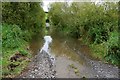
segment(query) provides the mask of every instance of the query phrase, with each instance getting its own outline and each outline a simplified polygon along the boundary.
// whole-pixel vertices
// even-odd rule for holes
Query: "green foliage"
[[[21,55],[25,56],[29,53],[25,50],[19,50],[20,54],[23,54]]]
[[[107,44],[109,45],[107,45],[108,47],[108,51],[105,57],[107,61],[109,61],[113,63],[114,64],[120,65],[119,63],[120,59],[120,52],[119,39],[119,33],[116,31],[110,33],[110,37]]]
[[[2,76],[1,77],[2,74],[2,55],[1,57],[2,53],[2,25],[0,23],[0,79]]]
[[[104,55],[101,57],[108,56],[105,58],[109,59],[109,61],[113,63],[118,64],[119,58],[118,60],[119,54],[117,53],[120,53],[119,51],[120,49],[118,45],[118,25],[118,3],[110,2],[105,2],[101,4],[95,5],[95,3],[89,2],[84,2],[80,3],[74,2],[70,5],[66,3],[55,3],[51,4],[51,7],[49,13],[49,17],[50,21],[53,26],[53,31],[55,31],[61,34],[70,36],[76,38],[82,38],[83,42],[87,43],[90,47],[91,45],[93,52],[97,54]]]
[[[2,26],[2,58],[3,56],[2,62],[2,66],[3,72],[2,70],[3,77],[7,77],[8,75],[12,76],[18,74],[20,74],[21,70],[22,72],[21,66],[16,67],[12,73],[10,70],[9,68],[8,70],[8,66],[11,64],[16,65],[18,65],[19,62],[15,62],[11,63],[10,58],[14,55],[19,52],[19,53],[23,55],[23,56],[30,57],[28,53],[29,53],[26,49],[26,48],[28,45],[28,43],[24,40],[23,35],[24,35],[24,31],[22,31],[20,27],[16,25],[12,25],[4,24]],[[23,63],[25,63],[28,61],[24,61],[23,59]],[[24,67],[27,65],[22,65],[22,67]],[[20,64],[22,64],[21,62]]]
[[[42,30],[45,25],[45,14],[42,8],[41,7],[40,3],[34,2],[22,2],[24,3],[18,2],[13,3],[15,2],[3,2],[2,5],[2,19],[3,23],[11,24],[13,25],[15,24],[20,26],[18,27],[22,28],[20,29],[26,31],[26,34],[30,33],[28,34],[33,35],[38,33],[42,33]],[[30,37],[27,37],[30,35],[26,35],[25,40],[29,40]]]
[[[110,36],[108,42],[108,46],[119,46],[119,42],[118,44],[119,40],[119,35],[118,31],[112,31],[114,32],[110,32]]]
[[[16,25],[11,25],[3,24],[2,27],[2,47],[11,49],[21,47],[25,42],[25,41],[21,39],[23,34],[22,35],[22,30]]]
[[[2,34],[3,38],[2,36],[3,43],[2,44],[4,48],[12,49],[20,47],[26,42],[24,41],[30,41],[33,35],[42,33],[42,30],[45,24],[45,14],[42,8],[41,7],[40,3],[34,2],[22,2],[24,3],[18,2],[3,2],[2,5],[2,21],[3,25]]]
[[[3,2],[2,5],[2,48],[3,58],[2,63],[3,67],[3,77],[11,77],[20,74],[20,73],[28,63],[27,61],[28,59],[25,60],[23,59],[27,57],[30,58],[29,52],[30,51],[26,50],[31,39],[32,39],[33,35],[38,34],[42,34],[42,30],[44,29],[45,23],[45,14],[41,6],[41,3],[35,2],[22,2],[24,3],[18,2]],[[21,64],[13,69],[15,70],[11,72],[9,68],[8,70],[8,65],[10,65],[11,64],[10,57],[14,56],[14,55],[18,53],[22,54],[24,58],[23,57],[22,62],[19,63]],[[16,61],[15,60],[14,65],[17,65],[18,61]]]

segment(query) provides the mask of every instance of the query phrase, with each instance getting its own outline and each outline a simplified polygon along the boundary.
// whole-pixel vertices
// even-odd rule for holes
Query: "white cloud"
[[[48,12],[49,4],[55,2],[68,2],[70,4],[73,2],[95,2],[95,4],[100,4],[104,1],[102,0],[43,0],[43,8],[45,12]]]
[[[74,1],[72,0],[43,0],[43,8],[45,12],[48,12],[48,8],[50,3],[57,2],[69,2],[70,3]]]
[[[44,11],[48,12],[48,7],[50,2],[48,1],[43,1],[43,7]]]

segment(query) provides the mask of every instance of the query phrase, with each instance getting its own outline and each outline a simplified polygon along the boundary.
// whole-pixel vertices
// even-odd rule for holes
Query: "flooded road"
[[[42,47],[44,43],[44,39],[39,35],[35,35],[30,42],[30,50],[32,51],[32,55],[35,56],[39,51]]]
[[[101,61],[99,61],[91,56],[91,52],[88,46],[87,46],[83,44],[78,40],[77,40],[70,38],[65,38],[57,36],[51,36],[53,40],[50,46],[49,51],[50,49],[50,54],[54,56],[55,56],[55,64],[54,62],[56,73],[56,78],[83,78],[81,77],[90,78],[118,78],[119,76],[119,72],[118,67],[104,63]],[[37,46],[34,45],[36,44],[32,44],[31,45],[32,50],[34,55],[35,55],[37,49],[38,52],[42,47],[40,46],[43,45],[42,41],[39,42],[39,48],[37,43],[36,43]],[[44,41],[43,38],[42,40]],[[34,41],[36,42],[38,41]]]

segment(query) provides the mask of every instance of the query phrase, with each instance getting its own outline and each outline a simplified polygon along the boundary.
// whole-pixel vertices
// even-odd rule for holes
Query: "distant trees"
[[[55,3],[51,4],[51,7],[49,12],[49,16],[51,23],[53,26],[53,30],[58,32],[64,35],[68,35],[73,37],[75,38],[79,38],[83,39],[83,42],[85,42],[89,44],[90,45],[96,45],[105,44],[102,46],[106,46],[107,47],[103,50],[107,51],[103,53],[108,61],[110,61],[113,63],[114,63],[118,64],[119,58],[117,57],[120,57],[120,54],[117,53],[120,53],[120,46],[118,46],[118,26],[118,3],[108,2],[106,2],[100,5],[95,5],[95,3],[89,2],[82,2],[80,3],[74,2],[70,5],[66,3],[62,3],[62,2],[60,3]],[[113,49],[114,46],[114,51]]]

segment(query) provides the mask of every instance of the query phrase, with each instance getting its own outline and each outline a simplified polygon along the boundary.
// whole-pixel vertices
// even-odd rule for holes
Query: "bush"
[[[2,68],[3,72],[2,77],[5,77],[10,76],[8,77],[14,76],[20,74],[20,73],[23,69],[20,67],[25,67],[26,65],[18,65],[19,62],[21,64],[23,63],[24,64],[28,62],[24,60],[21,60],[24,62],[14,61],[17,60],[18,57],[20,58],[20,56],[15,57],[17,56],[14,56],[19,53],[23,55],[25,58],[25,56],[29,58],[32,57],[28,54],[29,52],[25,49],[27,49],[26,47],[28,46],[28,42],[27,42],[23,39],[24,31],[20,30],[22,29],[16,25],[12,25],[4,24],[2,26],[2,58],[3,56],[2,63]],[[9,65],[17,65],[19,66],[17,66],[13,68]],[[10,70],[15,69],[12,71]]]
[[[111,31],[109,39],[107,43],[108,45],[107,44],[108,48],[108,51],[105,57],[107,61],[109,61],[113,63],[114,64],[115,64],[119,65],[120,57],[120,52],[119,39],[119,33],[116,31],[112,32]]]
[[[22,38],[23,32],[22,34],[23,31],[16,25],[11,25],[3,24],[2,27],[2,47],[5,48],[13,49],[16,48],[21,47],[25,42]]]
[[[92,46],[92,50],[95,51],[96,55],[99,52],[99,54],[106,56],[107,56],[106,59],[113,63],[118,64],[119,58],[118,59],[119,55],[120,49],[118,45],[118,25],[118,3],[110,2],[105,2],[101,4],[97,5],[94,4],[96,3],[88,2],[84,2],[80,3],[74,2],[70,5],[69,5],[66,3],[55,3],[51,4],[51,7],[49,13],[49,17],[50,21],[53,26],[52,30],[53,29],[56,33],[57,32],[66,36],[70,36],[74,38],[80,38],[84,41],[83,42],[87,43],[87,45]],[[108,50],[106,51],[100,51],[101,50]],[[100,48],[95,47],[95,46],[99,46],[99,47]],[[98,45],[102,45],[103,46],[100,46]],[[106,45],[103,45],[104,43]],[[102,48],[105,47],[105,49]]]
[[[45,25],[45,14],[41,6],[40,7],[40,3],[34,2],[22,2],[24,3],[18,2],[3,2],[2,5],[2,22],[5,23],[14,25],[14,24],[18,25],[21,29],[23,32],[24,30],[26,35],[24,35],[25,39],[25,40],[29,40],[32,38],[29,36],[32,36],[39,33],[39,34],[41,33],[42,35],[42,30]]]

